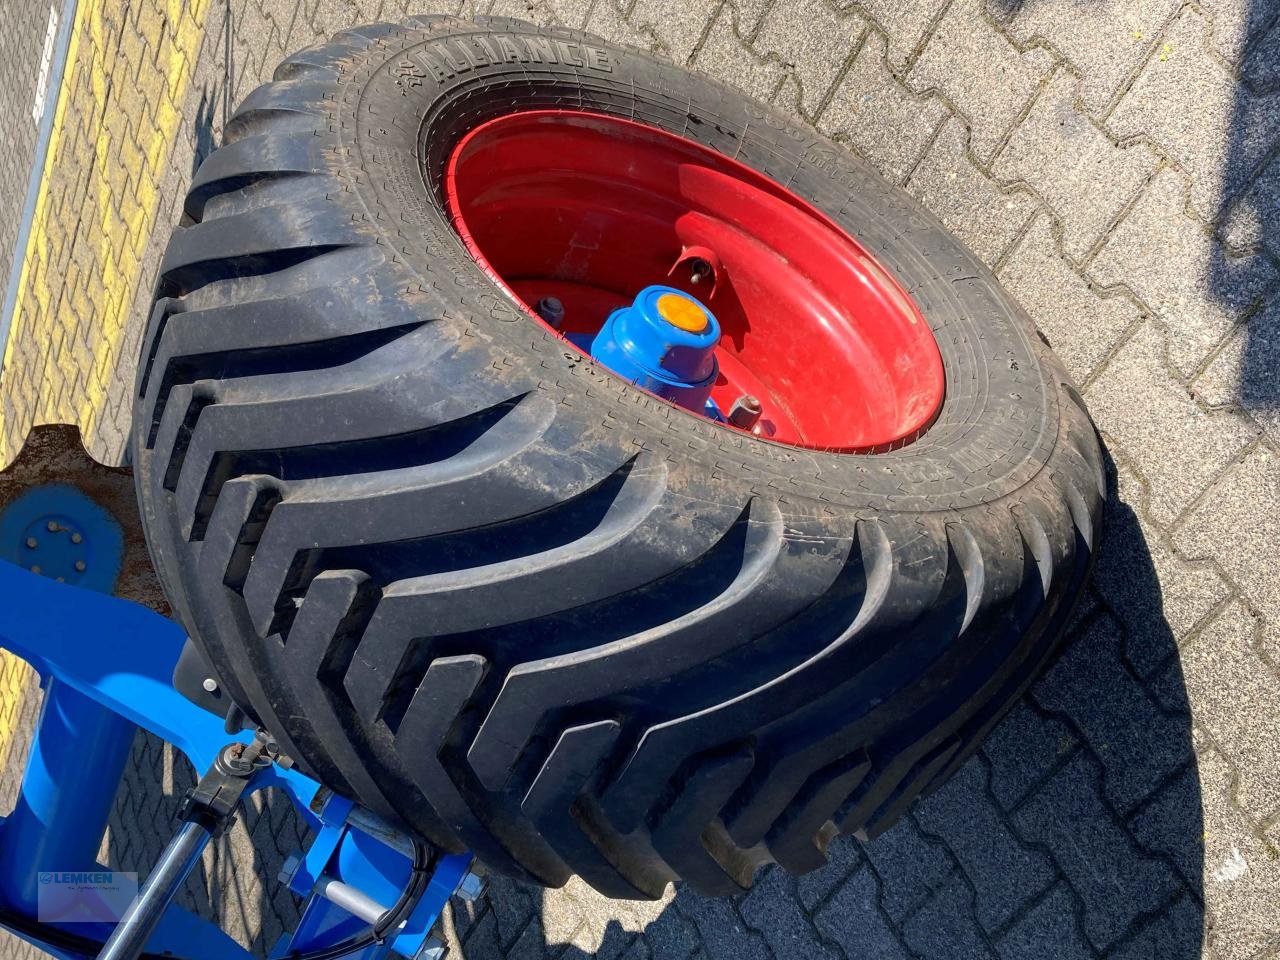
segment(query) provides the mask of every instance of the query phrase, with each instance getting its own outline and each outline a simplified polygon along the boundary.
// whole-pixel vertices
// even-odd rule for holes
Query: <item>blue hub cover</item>
[[[627,380],[669,401],[698,413],[703,413],[718,372],[714,351],[722,332],[713,314],[694,297],[671,287],[655,285],[642,289],[631,305],[614,311],[590,346],[593,358]]]

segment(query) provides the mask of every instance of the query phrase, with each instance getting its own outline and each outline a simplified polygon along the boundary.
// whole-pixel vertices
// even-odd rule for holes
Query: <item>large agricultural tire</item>
[[[964,761],[1050,658],[1091,566],[1106,481],[1096,431],[1061,365],[987,269],[911,198],[818,134],[714,81],[585,34],[504,20],[430,17],[354,29],[287,59],[227,123],[223,144],[200,168],[162,265],[139,372],[133,455],[152,555],[177,613],[234,699],[320,780],[451,850],[470,848],[493,869],[554,886],[576,873],[609,896],[654,897],[674,877],[712,895],[749,886],[753,867],[773,859],[796,873],[817,867],[836,832],[876,836]],[[677,409],[584,360],[515,304],[460,243],[440,197],[445,158],[466,132],[503,112],[563,106],[633,119],[702,144],[785,184],[872,251],[914,300],[938,342],[946,399],[922,436],[867,454],[772,443]]]

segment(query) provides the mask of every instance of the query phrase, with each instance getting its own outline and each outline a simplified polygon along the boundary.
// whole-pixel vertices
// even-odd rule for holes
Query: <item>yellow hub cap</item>
[[[706,312],[694,301],[678,294],[668,293],[659,297],[656,302],[657,312],[665,321],[682,330],[693,333],[700,333],[705,330],[709,322]]]

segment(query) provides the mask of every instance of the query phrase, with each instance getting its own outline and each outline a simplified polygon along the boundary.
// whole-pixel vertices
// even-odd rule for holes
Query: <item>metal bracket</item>
[[[202,824],[216,838],[226,829],[256,774],[270,766],[279,752],[275,744],[260,730],[252,743],[233,742],[224,747],[211,767],[202,777],[195,788],[185,796],[179,816],[182,821]]]
[[[183,825],[167,846],[142,889],[99,953],[98,960],[138,960],[172,902],[210,841],[224,832],[256,778],[273,763],[274,744],[261,732],[250,745],[238,742],[225,745],[213,765],[184,799],[180,815]]]
[[[439,960],[445,948],[430,932],[450,896],[475,892],[480,880],[469,873],[470,854],[439,856],[416,906],[384,944],[359,940],[370,924],[339,903],[343,889],[313,882],[325,875],[376,905],[395,904],[410,878],[415,844],[401,830],[326,790],[294,767],[268,735],[238,734],[230,745],[223,721],[174,689],[174,670],[186,639],[178,625],[141,605],[109,595],[113,573],[95,591],[32,572],[31,565],[0,561],[0,645],[29,663],[40,675],[47,693],[32,752],[39,762],[27,768],[18,809],[0,823],[0,925],[58,957],[82,957],[109,946],[108,960],[136,957],[138,950],[191,960],[251,960],[250,955],[216,927],[170,902],[207,844],[248,794],[269,787],[281,787],[310,826],[319,831],[305,862],[316,864],[312,883],[296,877],[290,886],[308,898],[298,929],[278,943],[272,956],[322,955],[338,960],[371,960],[395,953],[418,960]],[[208,771],[184,804],[184,820],[125,919],[114,928],[98,924],[69,929],[37,922],[34,876],[40,871],[91,868],[136,725],[172,744],[197,768]],[[21,562],[27,526],[51,510],[59,516],[95,516],[96,505],[72,488],[34,490],[10,506],[37,508],[15,531],[9,556]],[[54,518],[71,546],[108,544],[80,525],[81,544]],[[113,567],[86,561],[86,571],[75,571],[76,556],[69,556],[70,572],[106,575]]]

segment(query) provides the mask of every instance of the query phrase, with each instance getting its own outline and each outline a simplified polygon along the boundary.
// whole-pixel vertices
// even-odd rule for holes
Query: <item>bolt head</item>
[[[744,394],[735,401],[730,410],[727,419],[732,425],[741,429],[751,429],[759,419],[762,413],[762,406],[758,398],[749,394]]]
[[[49,520],[46,524],[46,529],[50,532],[58,532],[60,528],[57,522],[53,520]]]
[[[83,572],[87,569],[87,565],[85,561],[81,560],[77,560],[74,564],[74,569],[78,572]]]
[[[454,894],[460,900],[468,903],[476,901],[483,894],[487,884],[486,878],[473,871],[469,871],[461,880]]]
[[[541,299],[537,302],[535,310],[542,319],[553,327],[559,327],[565,316],[565,309],[562,302],[558,298],[549,296]]]
[[[302,863],[302,858],[297,854],[290,854],[285,860],[278,875],[278,879],[287,886],[291,883],[298,870]]]
[[[415,956],[414,960],[442,960],[447,955],[448,949],[447,945],[434,936],[429,936],[424,942]]]
[[[35,549],[38,545],[38,540],[34,537],[28,537],[25,541],[25,546],[30,549]]]
[[[80,544],[83,540],[83,536],[79,532],[75,532],[71,534],[71,540],[73,544]]]
[[[202,688],[209,693],[215,693],[218,689],[218,683],[213,677],[206,677],[202,683]]]

